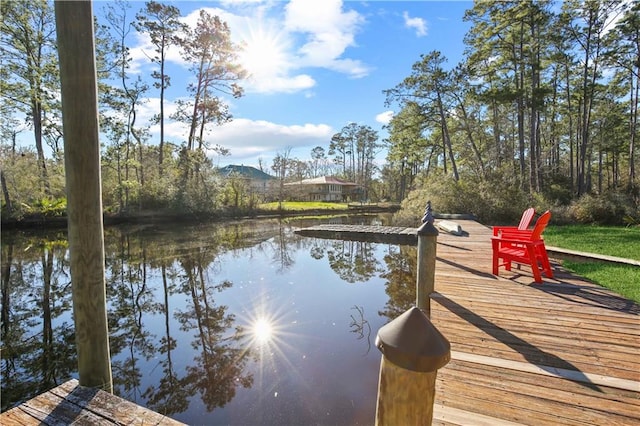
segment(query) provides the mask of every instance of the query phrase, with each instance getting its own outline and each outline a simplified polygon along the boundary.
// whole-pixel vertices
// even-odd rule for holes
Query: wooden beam
[[[99,388],[113,393],[106,308],[106,295],[104,261],[104,245],[101,190],[100,154],[97,97],[97,86],[92,5],[90,1],[55,1],[56,25],[60,71],[67,197],[68,231],[73,306],[80,385]]]

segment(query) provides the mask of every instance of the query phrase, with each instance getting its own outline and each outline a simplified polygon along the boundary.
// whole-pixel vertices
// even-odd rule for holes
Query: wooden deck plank
[[[434,404],[433,425],[455,425],[466,426],[470,425],[483,426],[518,426],[523,424],[492,417],[469,412],[440,404]]]
[[[534,373],[536,374],[567,379],[571,381],[632,391],[636,392],[640,392],[640,382],[632,380],[626,380],[615,377],[605,376],[577,371],[533,364],[524,362],[513,361],[453,351],[451,355],[452,359],[488,366],[493,366],[511,370]],[[640,406],[640,400],[638,405]]]
[[[96,389],[79,386],[78,381],[74,379],[66,382],[57,387],[39,395],[20,405],[0,414],[0,424],[4,426],[23,425],[37,425],[41,424],[54,426],[81,425],[162,425],[170,426],[183,424],[170,418],[103,391]]]

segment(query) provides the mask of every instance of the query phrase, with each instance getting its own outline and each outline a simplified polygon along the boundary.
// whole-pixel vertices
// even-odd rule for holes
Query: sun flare
[[[240,52],[239,57],[240,62],[244,69],[254,78],[273,76],[281,73],[287,62],[285,56],[285,44],[283,43],[279,34],[272,31],[261,30],[251,30],[248,37],[243,41],[243,47]]]
[[[258,319],[253,325],[252,329],[252,333],[254,338],[257,343],[263,344],[268,342],[272,339],[274,330],[272,324],[268,320],[264,319]]]

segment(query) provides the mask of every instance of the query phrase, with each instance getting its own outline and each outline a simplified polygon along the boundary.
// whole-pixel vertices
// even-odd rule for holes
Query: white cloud
[[[355,36],[364,21],[363,17],[353,10],[343,11],[343,4],[341,0],[326,0],[314,3],[314,7],[310,7],[307,0],[293,0],[286,5],[284,27],[294,36],[298,34],[304,36],[304,42],[298,49],[298,66],[326,68],[347,74],[356,78],[366,76],[369,72],[369,68],[357,59],[344,58],[343,56],[347,48],[356,47]]]
[[[427,23],[424,19],[417,17],[410,17],[408,12],[404,11],[403,14],[404,21],[407,28],[414,29],[416,32],[416,36],[418,37],[427,36]]]
[[[326,145],[334,132],[330,125],[307,123],[300,125],[287,125],[274,123],[262,120],[252,120],[239,118],[214,129],[206,139],[210,147],[218,143],[231,151],[231,156],[224,160],[228,163],[243,163],[247,165],[247,161],[254,161],[259,157],[263,159],[268,166],[276,154],[288,148],[292,148],[292,158],[297,156],[302,160],[307,159],[312,148],[319,145]],[[216,153],[210,152],[211,157]]]
[[[314,147],[320,145],[326,145],[335,132],[330,125],[319,123],[307,123],[300,125],[279,124],[263,120],[254,120],[242,118],[236,118],[232,121],[219,126],[209,126],[205,133],[205,141],[208,146],[221,145],[231,151],[231,156],[225,160],[231,163],[242,163],[247,164],[249,160],[253,161],[259,156],[269,161],[279,152],[288,147],[293,149],[293,156],[299,155],[299,159],[307,159],[309,151]],[[187,140],[188,128],[186,124],[167,119],[165,123],[165,141],[179,145]],[[139,126],[151,122],[152,118],[159,110],[159,98],[151,98],[139,104],[137,114]],[[149,128],[152,135],[151,143],[157,144],[159,139],[159,124],[154,124]],[[176,110],[175,102],[165,101],[165,118]],[[215,153],[210,150],[209,155],[215,157]]]
[[[390,123],[391,119],[393,118],[394,112],[390,110],[389,110],[376,115],[375,119],[376,121],[377,122],[385,125]]]
[[[311,76],[304,74],[288,77],[273,76],[269,79],[250,77],[248,80],[251,84],[250,90],[261,93],[294,93],[306,89],[312,88],[315,84],[315,80]]]

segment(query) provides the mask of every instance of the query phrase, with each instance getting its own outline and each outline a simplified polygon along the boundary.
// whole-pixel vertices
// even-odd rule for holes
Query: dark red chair
[[[501,230],[500,235],[492,237],[493,264],[493,274],[498,275],[499,266],[504,266],[506,270],[510,271],[512,262],[529,265],[531,267],[535,283],[541,283],[542,279],[539,267],[540,264],[545,275],[549,278],[553,278],[553,274],[548,257],[542,234],[550,219],[551,215],[551,211],[545,211],[536,222],[533,230]]]

